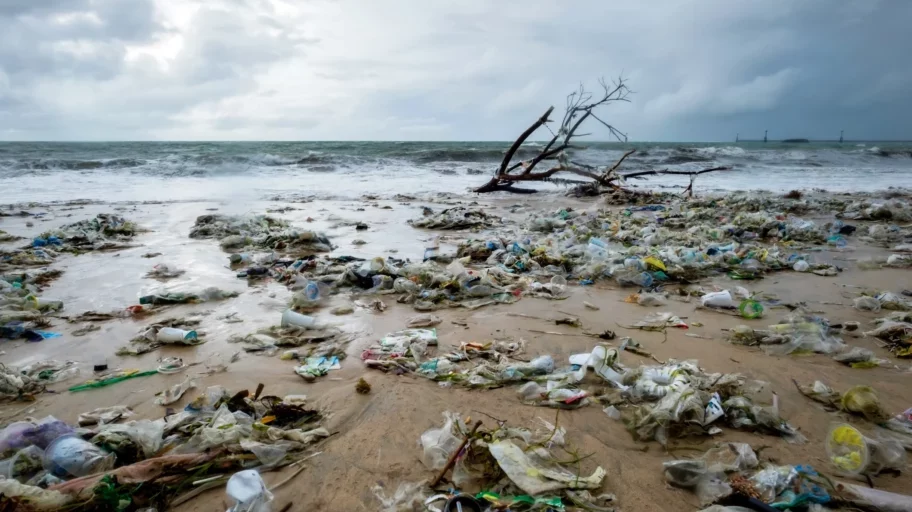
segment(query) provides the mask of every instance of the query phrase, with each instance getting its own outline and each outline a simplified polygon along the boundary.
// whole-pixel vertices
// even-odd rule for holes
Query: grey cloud
[[[593,86],[596,77],[625,74],[635,92],[631,104],[612,106],[605,115],[634,139],[724,140],[736,133],[762,133],[764,127],[815,138],[848,126],[862,138],[909,138],[912,78],[906,63],[912,37],[906,26],[912,17],[912,2],[901,0],[769,0],[758,2],[656,0],[637,4],[584,0],[563,5],[549,0],[529,0],[518,10],[485,0],[449,0],[421,4],[412,0],[280,2],[269,0],[6,0],[0,3],[0,127],[0,138],[234,138],[391,139],[414,138],[505,139],[520,131],[548,105],[563,106],[564,96],[582,80]]]

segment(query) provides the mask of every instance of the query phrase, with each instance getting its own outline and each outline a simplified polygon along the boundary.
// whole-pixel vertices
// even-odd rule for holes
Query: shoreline
[[[309,384],[292,371],[293,362],[245,353],[235,362],[229,362],[240,347],[227,340],[276,324],[294,295],[285,285],[272,281],[250,284],[236,277],[216,240],[187,238],[196,216],[211,214],[243,215],[288,207],[295,209],[268,213],[299,227],[325,233],[336,247],[329,256],[390,257],[420,261],[430,239],[440,234],[443,252],[452,253],[460,241],[501,232],[527,233],[528,217],[570,207],[577,212],[600,212],[602,201],[573,199],[555,195],[482,197],[455,195],[433,201],[427,196],[409,199],[381,193],[377,199],[292,202],[287,200],[215,201],[18,205],[1,211],[48,210],[44,217],[0,217],[0,229],[25,239],[1,244],[3,249],[21,245],[47,229],[109,212],[122,215],[147,230],[133,238],[138,248],[60,256],[50,265],[65,272],[42,293],[65,303],[65,314],[122,309],[152,291],[189,291],[214,286],[241,294],[236,298],[214,303],[174,306],[145,320],[117,319],[99,324],[101,329],[76,338],[71,332],[82,325],[55,320],[50,328],[64,335],[37,343],[5,341],[3,364],[18,367],[44,359],[77,360],[88,378],[91,366],[103,359],[109,367],[154,368],[157,358],[173,356],[201,364],[185,371],[200,381],[175,407],[181,407],[207,386],[222,385],[233,390],[264,384],[270,395],[307,394],[308,402],[328,414],[327,428],[335,434],[312,449],[321,452],[293,482],[276,491],[275,509],[290,501],[298,508],[321,510],[372,510],[379,506],[370,488],[379,483],[389,495],[399,484],[427,479],[432,472],[421,464],[416,441],[424,430],[438,426],[446,409],[479,418],[496,417],[514,426],[530,425],[537,416],[553,422],[556,415],[580,450],[594,455],[581,466],[587,475],[599,464],[609,472],[601,491],[616,494],[618,507],[628,510],[681,510],[680,501],[697,508],[693,494],[664,485],[660,463],[670,458],[656,442],[636,443],[621,423],[610,419],[597,404],[566,412],[521,404],[513,387],[480,391],[444,386],[408,375],[393,375],[366,368],[357,356],[384,335],[401,329],[418,312],[389,295],[380,296],[388,308],[383,313],[355,306],[352,315],[334,316],[328,311],[369,297],[342,288],[314,316],[352,335],[341,368]],[[721,440],[771,446],[762,455],[785,463],[827,467],[823,441],[833,421],[862,422],[828,413],[797,392],[791,380],[809,383],[819,379],[842,390],[852,385],[873,385],[885,409],[897,414],[912,405],[910,363],[894,357],[870,337],[845,336],[844,341],[890,361],[890,366],[858,369],[839,364],[827,355],[771,356],[758,349],[730,344],[722,331],[746,323],[759,329],[787,317],[788,310],[769,309],[765,318],[751,321],[693,307],[698,299],[679,300],[671,294],[665,307],[649,308],[625,301],[636,289],[622,288],[611,278],[583,287],[575,280],[561,302],[526,296],[514,304],[498,304],[477,309],[449,308],[433,311],[440,318],[438,354],[457,348],[463,342],[525,339],[527,357],[548,354],[562,367],[571,354],[590,351],[597,341],[580,335],[573,328],[546,321],[569,311],[591,330],[610,329],[638,341],[659,360],[695,359],[709,372],[736,372],[767,382],[778,395],[782,416],[809,438],[806,445],[791,445],[781,439],[725,428],[722,435],[681,440],[681,445],[698,444],[706,449]],[[814,261],[847,267],[834,278],[785,270],[745,283],[720,274],[698,282],[728,289],[742,284],[755,293],[774,294],[782,303],[804,303],[833,322],[860,321],[865,331],[880,314],[851,308],[859,287],[900,293],[910,269],[859,270],[857,260],[890,255],[884,248],[861,243],[852,235],[847,249],[813,245]],[[34,403],[4,403],[0,408],[4,424],[28,416],[39,418],[49,414],[72,423],[81,412],[117,404],[132,406],[138,418],[160,418],[164,408],[153,403],[154,394],[184,379],[180,374],[152,376],[74,395],[65,392],[41,394]],[[207,343],[191,347],[166,346],[137,357],[115,357],[114,350],[156,319],[197,314]],[[506,221],[478,231],[443,231],[412,228],[406,221],[420,217],[425,206],[436,211],[457,204],[480,209]],[[660,333],[620,328],[656,311],[668,311],[702,327]],[[909,198],[905,191],[849,194],[806,194],[805,199],[823,204],[891,194],[908,208]],[[196,511],[225,510],[224,487],[219,487],[175,509]],[[187,273],[162,285],[142,276],[158,262],[176,266]],[[900,493],[910,485],[908,474],[897,478],[876,477],[877,488]],[[655,363],[628,351],[621,354],[621,362],[632,367]],[[821,225],[835,220],[831,210],[799,215]],[[288,468],[263,475],[269,484],[281,481],[294,471]],[[360,377],[371,383],[370,395],[355,394],[354,387]],[[890,222],[845,220],[860,229]],[[656,212],[632,212],[648,227]],[[225,364],[228,371],[204,375],[202,369]],[[780,196],[754,193],[758,205]],[[220,320],[232,314],[244,321],[230,324]],[[897,224],[908,241],[909,222]],[[541,330],[565,333],[561,336],[536,333]],[[162,252],[160,257],[142,258],[148,252]],[[536,317],[516,319],[511,312]]]

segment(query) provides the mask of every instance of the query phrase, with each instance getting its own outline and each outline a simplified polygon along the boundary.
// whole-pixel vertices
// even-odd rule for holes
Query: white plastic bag
[[[273,496],[267,488],[259,473],[254,470],[244,470],[232,475],[227,483],[226,489],[227,493],[236,503],[226,512],[270,512]]]

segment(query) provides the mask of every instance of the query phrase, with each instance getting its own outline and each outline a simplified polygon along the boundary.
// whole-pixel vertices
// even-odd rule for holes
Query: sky
[[[579,86],[598,87],[598,78],[624,78],[632,91],[628,103],[607,105],[600,116],[637,141],[714,141],[762,137],[764,128],[776,139],[794,137],[835,139],[843,128],[850,140],[912,140],[912,29],[912,0],[651,0],[647,2],[596,0],[507,2],[479,0],[0,0],[0,140],[512,140],[551,105],[562,111],[567,94]],[[608,139],[608,131],[593,125],[591,139]]]

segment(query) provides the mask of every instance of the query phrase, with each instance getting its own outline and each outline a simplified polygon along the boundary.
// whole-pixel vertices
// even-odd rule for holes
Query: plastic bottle
[[[638,258],[628,258],[624,260],[624,264],[625,268],[632,270],[641,271],[646,269],[646,266],[644,262]]]
[[[188,341],[193,341],[198,339],[198,333],[194,330],[185,330],[168,327],[162,327],[156,334],[156,340],[165,343],[170,343]]]
[[[281,321],[281,327],[294,327],[311,328],[316,325],[316,321],[313,317],[301,314],[289,309],[282,314]]]
[[[229,260],[231,264],[236,264],[243,263],[251,261],[251,256],[246,253],[237,253],[229,255]]]
[[[426,246],[423,259],[425,261],[432,260],[439,256],[439,237],[435,236],[436,237],[432,238],[428,245]]]
[[[653,285],[654,279],[649,273],[645,272],[634,274],[629,274],[618,276],[617,281],[623,286],[638,286],[642,288],[649,288]]]
[[[797,260],[793,266],[793,269],[798,272],[806,272],[808,271],[810,266],[807,261],[803,260]]]

